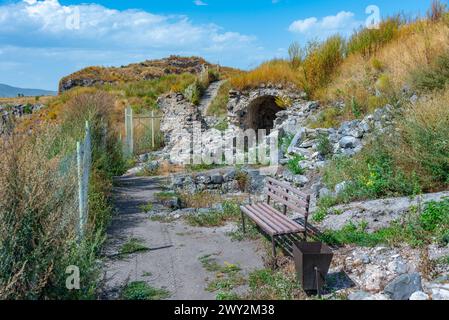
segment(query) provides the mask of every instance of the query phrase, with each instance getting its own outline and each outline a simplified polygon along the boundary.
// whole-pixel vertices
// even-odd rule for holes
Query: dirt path
[[[223,83],[225,82],[225,80],[221,80],[221,81],[212,82],[206,90],[203,95],[200,102],[198,107],[202,114],[204,115],[212,102],[218,93],[218,91]]]
[[[171,294],[170,299],[202,300],[209,299],[215,299],[216,293],[206,291],[208,280],[214,279],[214,273],[205,270],[199,258],[211,254],[221,266],[226,262],[237,264],[242,268],[242,274],[247,275],[251,270],[263,267],[257,243],[251,242],[232,242],[226,233],[232,225],[220,228],[196,228],[188,226],[182,219],[172,223],[163,223],[150,220],[147,214],[143,213],[140,207],[151,202],[158,208],[153,195],[161,190],[163,179],[156,177],[136,177],[132,175],[117,178],[115,190],[115,204],[118,211],[109,230],[105,253],[107,257],[105,263],[105,289],[102,295],[102,299],[119,299],[121,289],[127,282],[138,281],[144,281],[154,287],[167,289]],[[133,254],[121,258],[118,254],[122,245],[132,238],[137,238],[152,250]],[[239,291],[246,289],[241,287]]]

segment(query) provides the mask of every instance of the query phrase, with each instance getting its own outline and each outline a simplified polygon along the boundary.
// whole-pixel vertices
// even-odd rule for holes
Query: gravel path
[[[163,223],[150,220],[147,214],[141,212],[140,206],[152,202],[157,209],[158,205],[153,195],[161,190],[162,178],[154,177],[138,177],[130,175],[117,178],[114,189],[115,203],[118,213],[114,218],[108,233],[108,238],[105,250],[104,287],[102,299],[119,299],[121,288],[129,282],[136,281],[144,281],[154,287],[167,289],[171,294],[170,299],[202,300],[215,299],[216,294],[205,290],[208,280],[214,279],[215,274],[205,270],[199,260],[203,256],[212,254],[221,265],[227,262],[237,264],[242,268],[243,275],[247,275],[252,270],[263,267],[259,245],[254,242],[232,242],[226,233],[232,226],[227,226],[219,228],[196,228],[186,225],[182,219],[171,223]],[[135,253],[125,257],[118,256],[121,246],[131,238],[139,238],[150,250],[145,252]]]

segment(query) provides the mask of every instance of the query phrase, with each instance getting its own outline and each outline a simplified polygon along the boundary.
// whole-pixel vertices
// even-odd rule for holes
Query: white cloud
[[[163,47],[172,48],[191,48],[212,45],[217,38],[221,44],[224,36],[231,47],[235,42],[250,42],[254,38],[234,32],[222,32],[217,25],[195,25],[185,16],[176,16],[158,15],[139,10],[128,10],[122,11],[110,9],[94,4],[83,4],[75,6],[65,6],[60,4],[58,0],[31,1],[12,4],[0,6],[0,39],[2,43],[13,45],[37,46],[76,47],[96,47],[103,46],[107,48],[159,48]]]
[[[195,0],[194,3],[196,6],[206,6],[209,5],[201,0]]]
[[[173,15],[161,15],[139,10],[114,10],[95,4],[87,4],[64,6],[57,0],[29,0],[12,3],[0,4],[0,31],[1,71],[8,64],[9,72],[0,72],[0,82],[32,87],[55,88],[60,77],[89,65],[119,65],[167,56],[171,54],[203,56],[210,61],[244,68],[267,59],[271,54],[260,48],[255,37],[224,29],[214,24],[195,24],[187,16]],[[24,70],[30,75],[25,78],[16,76]]]
[[[307,35],[320,36],[327,36],[331,34],[338,33],[343,35],[347,35],[364,23],[356,20],[354,13],[346,11],[342,11],[333,16],[327,16],[321,19],[314,17],[310,17],[306,19],[294,21],[289,27],[289,31],[295,33],[299,33]]]

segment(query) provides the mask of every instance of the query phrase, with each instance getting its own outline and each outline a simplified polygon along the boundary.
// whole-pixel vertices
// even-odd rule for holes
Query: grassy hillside
[[[199,57],[190,57],[170,56],[170,57],[158,60],[149,60],[142,62],[119,67],[102,67],[94,66],[85,68],[65,77],[60,80],[59,89],[60,92],[66,91],[77,86],[83,86],[87,87],[94,86],[100,86],[106,84],[118,85],[126,83],[157,79],[169,75],[178,75],[187,73],[196,75],[200,73],[204,65],[212,69],[220,69],[220,73],[224,75],[237,72],[237,70],[212,64]]]
[[[242,90],[249,89],[263,83],[285,83],[305,91],[310,98],[322,101],[323,109],[316,120],[308,125],[314,128],[338,127],[343,121],[363,118],[367,114],[388,104],[392,105],[398,113],[396,133],[392,134],[380,134],[377,140],[366,146],[360,154],[353,158],[340,157],[333,160],[323,171],[325,183],[331,188],[344,181],[348,182],[346,190],[335,199],[323,199],[323,205],[356,200],[415,194],[449,189],[449,108],[449,11],[440,1],[434,1],[425,18],[413,20],[398,16],[384,19],[378,29],[360,29],[347,39],[335,35],[322,42],[312,42],[302,46],[296,43],[292,44],[289,50],[290,58],[286,60],[275,60],[267,62],[247,73],[233,76],[230,82],[235,89]]]

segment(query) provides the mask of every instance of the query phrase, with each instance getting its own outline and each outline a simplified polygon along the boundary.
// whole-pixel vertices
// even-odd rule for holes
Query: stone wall
[[[194,193],[204,191],[209,191],[221,193],[235,193],[242,192],[239,185],[239,171],[232,168],[227,168],[225,169],[218,169],[207,172],[196,173],[177,175],[172,178],[172,188],[176,191]],[[244,169],[240,172],[247,177],[247,187],[244,191],[248,191],[252,193],[260,192],[263,190],[265,181],[265,176],[261,175],[260,171],[255,169]]]
[[[0,135],[6,132],[11,122],[11,118],[19,118],[25,116],[42,109],[43,105],[41,104],[9,104],[7,105],[0,105]]]
[[[270,119],[256,119],[260,117],[264,116],[258,112],[260,110],[259,106],[266,104],[266,109],[271,109],[279,111],[283,111],[274,103],[275,97],[281,97],[290,100],[293,105],[304,101],[304,94],[290,88],[285,88],[280,85],[275,86],[273,85],[261,85],[259,88],[243,92],[231,90],[229,94],[229,101],[227,106],[229,119],[232,124],[241,129],[247,129],[252,127],[259,122],[265,123]],[[272,120],[274,121],[276,117],[274,116]],[[265,129],[260,127],[256,129]]]

